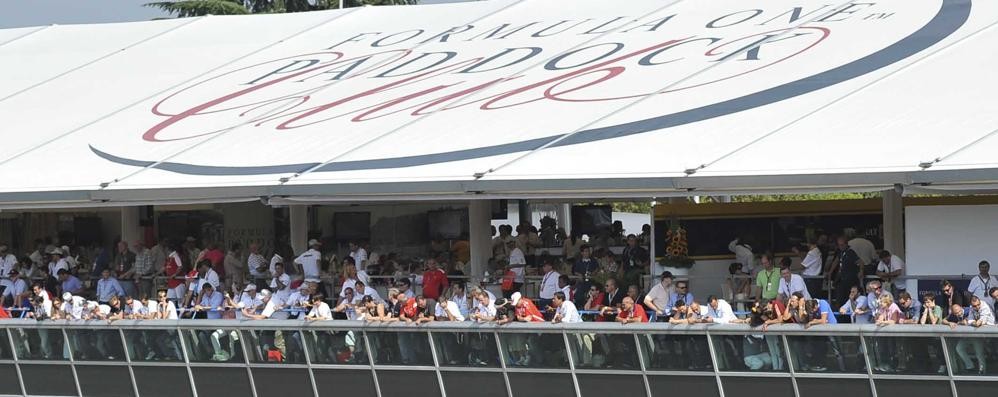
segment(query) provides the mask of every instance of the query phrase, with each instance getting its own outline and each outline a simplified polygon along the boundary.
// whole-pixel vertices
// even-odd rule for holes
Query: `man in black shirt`
[[[943,280],[941,283],[942,296],[945,301],[945,305],[943,307],[943,316],[946,317],[954,305],[958,305],[961,307],[967,307],[968,303],[965,299],[964,293],[956,288],[949,280]]]
[[[863,270],[860,258],[854,250],[849,247],[847,240],[843,237],[839,237],[837,241],[839,249],[837,256],[837,260],[825,274],[829,277],[837,271],[838,275],[836,279],[835,294],[834,294],[837,307],[841,307],[849,298],[849,292],[852,287],[862,285],[863,274]]]
[[[623,273],[625,282],[629,285],[638,283],[642,274],[647,273],[647,268],[649,259],[649,255],[647,251],[637,243],[637,237],[632,234],[627,236],[627,245],[623,251],[621,256]]]

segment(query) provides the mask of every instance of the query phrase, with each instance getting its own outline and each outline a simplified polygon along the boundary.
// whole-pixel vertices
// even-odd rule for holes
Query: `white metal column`
[[[479,280],[483,277],[486,270],[488,262],[492,255],[490,230],[491,220],[491,203],[487,200],[473,200],[469,202],[468,210],[469,214],[469,240],[471,257],[470,260],[470,265],[472,281]]]
[[[289,205],[290,231],[290,241],[293,251],[292,255],[295,256],[303,252],[307,249],[308,231],[308,206],[304,205]]]
[[[143,236],[142,230],[139,225],[140,217],[140,211],[142,207],[133,206],[131,207],[121,207],[121,239],[128,242],[130,247],[135,240],[142,240]]]

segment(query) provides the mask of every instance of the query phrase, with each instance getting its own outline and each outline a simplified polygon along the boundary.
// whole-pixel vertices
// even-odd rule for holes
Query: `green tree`
[[[269,13],[278,13],[301,12],[334,9],[339,8],[340,0],[184,0],[178,1],[164,1],[148,3],[144,6],[160,9],[181,18],[186,17],[210,15],[231,15]],[[419,0],[343,0],[344,7],[354,7],[366,5],[408,5],[417,4]]]

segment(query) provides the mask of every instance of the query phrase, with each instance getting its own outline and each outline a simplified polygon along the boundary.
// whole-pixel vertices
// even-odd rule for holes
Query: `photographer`
[[[41,283],[35,283],[32,287],[32,296],[29,298],[34,311],[28,313],[28,316],[40,321],[51,319],[53,305],[48,293],[42,287]],[[54,358],[50,334],[52,330],[44,328],[39,328],[38,332],[41,350],[44,359],[50,359]]]

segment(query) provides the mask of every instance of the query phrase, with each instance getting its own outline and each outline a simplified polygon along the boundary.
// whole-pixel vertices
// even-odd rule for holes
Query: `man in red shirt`
[[[518,291],[512,295],[512,301],[515,308],[516,316],[517,320],[523,322],[545,322],[543,316],[534,304],[530,299],[522,298],[522,295]]]
[[[622,301],[622,306],[620,311],[617,316],[616,321],[620,322],[624,324],[629,323],[634,323],[638,322],[645,323],[649,321],[647,314],[642,305],[635,305],[633,298],[629,296],[625,296]]]
[[[206,250],[202,252],[202,258],[210,261],[212,265],[212,269],[217,273],[220,279],[224,279],[226,275],[224,267],[224,260],[225,254],[221,249],[217,243],[211,243]]]
[[[435,259],[428,259],[426,263],[427,269],[423,275],[423,296],[428,299],[438,300],[440,296],[448,286],[448,282],[446,273],[438,267]]]

